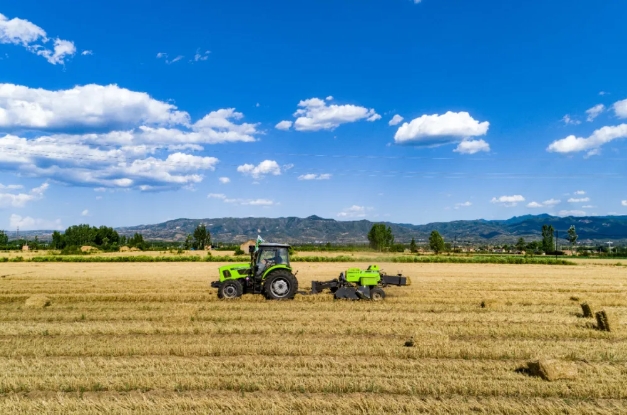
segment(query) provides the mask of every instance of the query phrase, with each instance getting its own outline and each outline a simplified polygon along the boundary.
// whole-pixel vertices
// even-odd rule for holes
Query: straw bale
[[[25,302],[25,306],[31,308],[44,308],[51,305],[51,302],[49,298],[43,295],[34,295],[28,298]]]
[[[572,362],[566,362],[553,359],[541,359],[536,361],[528,362],[528,374],[531,376],[536,376],[548,381],[554,381],[562,379],[575,379],[578,374],[578,370],[576,364]]]

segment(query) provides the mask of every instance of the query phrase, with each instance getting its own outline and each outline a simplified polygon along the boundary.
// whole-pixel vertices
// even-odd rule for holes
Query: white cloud
[[[3,185],[1,182],[0,184],[0,190],[6,189],[9,190],[18,190],[23,188],[23,186],[21,185]]]
[[[603,112],[605,111],[605,107],[603,104],[599,104],[594,106],[586,111],[587,117],[587,122],[591,122]]]
[[[524,197],[520,195],[513,195],[511,196],[503,196],[496,198],[495,196],[491,201],[491,203],[497,204],[501,204],[506,207],[512,207],[517,206],[518,203],[526,201]]]
[[[568,202],[571,203],[585,203],[590,201],[590,198],[588,197],[584,197],[586,198],[572,198],[568,199]]]
[[[558,216],[562,217],[573,216],[585,216],[586,214],[586,212],[579,210],[562,210],[558,212]]]
[[[172,59],[168,59],[168,55],[167,53],[159,52],[156,56],[157,59],[164,59],[165,63],[169,65],[179,61],[183,59],[185,55],[178,55],[174,58]]]
[[[89,211],[90,210],[86,209],[82,211],[81,216],[89,216]]]
[[[367,216],[366,211],[371,209],[367,208],[363,206],[354,205],[350,207],[337,214],[338,217],[345,218],[360,218],[365,217]]]
[[[424,115],[409,122],[403,123],[396,132],[394,139],[397,144],[434,145],[460,142],[469,137],[480,136],[485,135],[489,128],[489,122],[479,122],[472,118],[468,112],[461,112],[457,113],[449,111],[442,115],[437,114],[429,115]],[[470,144],[469,147],[475,147],[481,143]],[[464,147],[462,147],[457,150],[461,152]]]
[[[93,51],[89,50],[85,50],[81,52],[81,54],[82,56],[93,55]]]
[[[272,160],[266,160],[255,166],[251,164],[245,164],[237,167],[237,171],[245,175],[248,175],[256,179],[257,179],[266,175],[281,175],[281,169],[277,162]]]
[[[157,52],[156,58],[159,59],[163,58],[167,58],[168,54],[167,53],[159,52],[158,54]]]
[[[403,117],[397,114],[392,117],[388,124],[391,126],[393,126],[397,125],[403,121],[404,119]]]
[[[2,14],[0,14],[0,43],[17,45],[25,47],[29,51],[43,57],[51,64],[64,64],[66,59],[76,53],[76,48],[73,42],[65,40],[59,38],[53,39],[48,38],[46,32],[40,27],[27,20],[16,18],[10,20]],[[53,45],[53,49],[48,49],[44,46],[52,41]]]
[[[32,189],[27,193],[0,193],[0,208],[5,207],[22,207],[27,203],[39,200],[43,198],[45,192],[49,187],[48,183],[45,183],[40,186]],[[11,189],[10,185],[7,189]]]
[[[585,195],[586,193],[586,192],[582,190],[577,190],[579,191],[575,191],[574,194],[577,195]]]
[[[298,177],[298,180],[303,180],[307,181],[312,180],[328,180],[330,179],[332,175],[330,174],[306,174]]]
[[[327,101],[331,101],[335,98],[332,96],[327,96],[326,99]]]
[[[598,150],[599,147],[614,140],[627,137],[627,124],[622,124],[617,126],[607,126],[597,130],[590,136],[586,138],[577,137],[573,135],[571,135],[563,139],[555,141],[548,146],[547,151],[552,152],[565,153],[569,153],[594,150]]]
[[[582,209],[592,209],[597,207],[598,206],[590,205],[584,205],[583,204]]]
[[[626,100],[619,101],[613,104],[613,108],[615,112],[615,115],[620,118],[627,118],[627,99],[624,99]]]
[[[211,52],[207,50],[201,53],[199,49],[198,48],[194,56],[194,61],[196,62],[209,60],[208,59]]]
[[[465,140],[458,144],[457,148],[453,151],[463,154],[474,154],[480,152],[489,152],[490,148],[489,144],[485,140],[479,139],[481,140]]]
[[[289,130],[292,126],[293,123],[290,121],[282,121],[277,124],[276,124],[275,128],[281,130],[285,131]]]
[[[297,118],[293,125],[297,131],[309,131],[332,130],[343,124],[356,122],[362,120],[375,121],[381,118],[373,109],[352,105],[327,105],[327,101],[317,98],[314,98],[306,100],[300,101],[298,105],[299,109],[292,115]],[[283,122],[279,123],[283,127],[288,126],[284,120]]]
[[[230,178],[226,177],[220,177],[219,179],[220,183],[225,184],[227,184],[231,182]]]
[[[274,201],[267,199],[247,199],[229,198],[224,194],[220,194],[210,193],[207,197],[209,198],[221,200],[225,203],[232,204],[247,206],[271,206],[276,205]]]
[[[455,209],[459,209],[461,208],[468,207],[472,206],[472,203],[468,201],[462,203],[458,203],[455,205]]]
[[[534,201],[528,204],[527,207],[532,208],[552,207],[556,205],[561,203],[561,200],[554,199],[550,199],[548,200],[543,201],[545,202],[539,203]]]
[[[605,91],[600,91],[599,94],[601,96],[608,95],[609,93]]]
[[[413,0],[414,2],[414,4],[419,4],[423,1],[421,0]]]
[[[10,84],[0,84],[0,127],[17,128],[52,129],[85,127],[100,128],[111,126],[128,126],[144,123],[162,125],[189,124],[189,114],[178,110],[174,105],[153,99],[146,93],[136,92],[113,85],[104,86],[91,84],[70,89],[53,91]]]
[[[581,121],[574,119],[571,118],[569,114],[566,114],[562,119],[563,122],[567,125],[577,125],[581,124]]]
[[[23,217],[19,215],[12,214],[10,218],[10,228],[13,229],[20,228],[20,230],[59,230],[63,229],[60,218],[53,221],[43,219],[28,217],[30,216]]]
[[[627,200],[622,200],[624,201],[621,201],[622,206],[627,206]]]

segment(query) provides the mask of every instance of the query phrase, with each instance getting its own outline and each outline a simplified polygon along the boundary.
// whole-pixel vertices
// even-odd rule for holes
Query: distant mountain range
[[[214,241],[225,242],[243,242],[261,235],[267,241],[294,243],[367,243],[367,234],[374,222],[365,220],[355,221],[339,221],[313,216],[305,218],[290,217],[282,218],[226,218],[204,219],[177,219],[158,224],[117,228],[118,233],[130,236],[136,232],[140,233],[148,240],[183,241],[200,223],[204,223],[210,232]],[[433,230],[440,232],[446,240],[475,243],[514,243],[520,236],[529,241],[541,239],[542,224],[551,225],[560,232],[560,238],[565,237],[569,226],[575,225],[580,242],[627,242],[627,216],[567,217],[556,217],[544,214],[520,216],[505,220],[469,220],[433,223],[422,225],[387,223],[391,228],[397,242],[409,242],[413,237],[418,241],[426,241]],[[20,232],[21,236],[31,239],[37,236],[41,239],[49,239],[52,231],[28,231]],[[12,232],[10,238],[15,236]]]
[[[142,233],[146,239],[181,241],[196,228],[199,223],[205,223],[214,241],[229,242],[242,242],[260,235],[265,239],[271,241],[284,241],[290,243],[367,243],[367,234],[374,222],[366,220],[354,221],[339,221],[313,216],[305,218],[290,217],[282,218],[227,218],[205,219],[178,219],[154,225],[144,225],[117,229],[121,234],[130,235],[136,232]],[[556,217],[544,214],[515,217],[507,220],[471,220],[435,223],[422,225],[387,223],[391,228],[398,242],[409,242],[413,237],[418,241],[426,241],[433,230],[440,232],[445,239],[481,243],[513,243],[520,237],[530,240],[540,239],[542,224],[551,225],[565,237],[568,229],[571,225],[575,226],[581,242],[627,241],[627,216],[587,217]]]

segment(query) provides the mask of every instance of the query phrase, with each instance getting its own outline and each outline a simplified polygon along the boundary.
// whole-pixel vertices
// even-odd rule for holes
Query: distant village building
[[[255,246],[256,245],[256,241],[251,239],[251,240],[248,241],[244,243],[240,246],[240,249],[246,253],[250,252],[249,251],[249,247],[251,246]]]

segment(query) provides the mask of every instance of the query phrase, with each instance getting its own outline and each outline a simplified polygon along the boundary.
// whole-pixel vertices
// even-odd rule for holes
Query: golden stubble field
[[[220,302],[207,284],[217,276],[217,263],[86,263],[64,264],[4,263],[0,265],[0,414],[91,414],[334,413],[501,413],[506,414],[627,413],[627,269],[593,264],[574,266],[421,264],[381,264],[390,273],[401,271],[412,278],[412,286],[389,288],[385,303],[334,301],[329,295],[301,296],[290,302],[267,302],[259,296]],[[544,357],[576,362],[579,373],[578,379],[549,382],[514,371],[528,360]],[[312,279],[333,279],[342,269],[369,264],[295,263],[301,287],[308,287]],[[588,301],[595,310],[605,309],[613,319],[615,331],[608,333],[590,329],[591,320],[577,317],[581,301]],[[52,304],[44,308],[28,308],[24,302],[35,293],[48,296]],[[403,345],[413,335],[415,348]],[[479,307],[484,299],[489,307]]]

